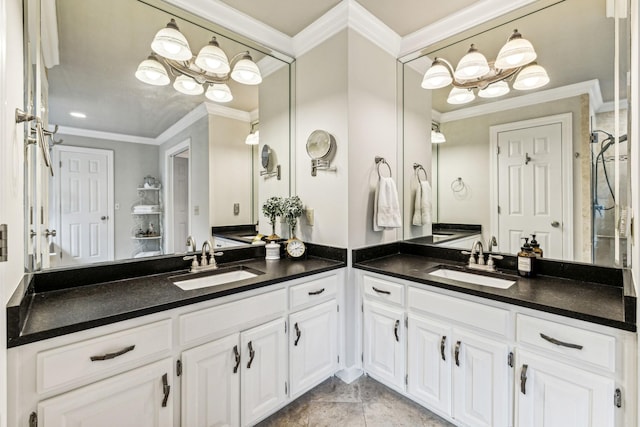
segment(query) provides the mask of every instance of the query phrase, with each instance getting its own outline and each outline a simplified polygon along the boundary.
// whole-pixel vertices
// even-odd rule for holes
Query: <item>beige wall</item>
[[[583,246],[583,242],[590,239],[589,171],[588,100],[586,95],[556,101],[441,124],[441,129],[448,141],[439,146],[438,169],[438,221],[446,223],[482,224],[483,240],[487,241],[492,234],[490,227],[489,184],[490,179],[489,152],[489,126],[572,112],[573,152],[580,155],[573,158],[574,242],[574,253],[576,257],[587,258]],[[451,190],[451,183],[458,177],[462,178],[468,191],[466,197],[457,197]]]

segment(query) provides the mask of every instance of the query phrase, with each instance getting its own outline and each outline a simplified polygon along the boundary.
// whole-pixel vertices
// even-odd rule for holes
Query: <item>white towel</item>
[[[401,227],[401,218],[397,191],[395,183],[391,177],[380,177],[375,192],[374,203],[373,231],[381,231],[385,229],[396,228]]]
[[[419,181],[416,189],[414,209],[412,224],[416,226],[423,226],[428,224],[432,221],[431,217],[432,203],[431,204],[432,196],[432,191],[430,183],[426,181]]]

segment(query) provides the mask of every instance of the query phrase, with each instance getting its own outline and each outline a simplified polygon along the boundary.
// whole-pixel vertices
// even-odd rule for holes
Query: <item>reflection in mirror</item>
[[[289,58],[161,1],[116,0],[109,2],[94,0],[67,0],[57,2],[57,9],[42,16],[42,27],[56,28],[60,63],[47,65],[48,95],[48,123],[58,125],[64,142],[51,148],[57,175],[43,184],[50,189],[48,200],[41,204],[44,215],[58,233],[46,239],[47,252],[39,251],[52,268],[186,251],[187,236],[192,235],[198,241],[211,240],[212,227],[246,225],[255,230],[261,219],[257,208],[268,196],[289,196],[290,81]],[[152,51],[152,40],[173,19],[193,53],[177,59],[166,52],[151,58],[160,62],[145,61]],[[245,143],[247,136],[255,132],[258,119],[260,123],[260,144],[278,152],[282,180],[275,184],[260,176],[259,154],[262,147]],[[203,73],[201,68],[210,67],[217,53],[212,37],[228,58],[231,79],[222,68]],[[239,84],[237,80],[255,75],[249,56],[259,69],[262,78]],[[195,60],[203,46],[209,48],[208,61]],[[163,85],[143,83],[150,76],[161,77]],[[216,97],[214,91],[224,85],[225,97]],[[43,37],[42,50],[51,49],[51,44]],[[24,191],[31,192],[37,185],[32,181]]]
[[[403,60],[404,96],[404,167],[407,172],[415,161],[430,164],[429,180],[433,188],[433,231],[407,225],[406,218],[412,211],[405,212],[405,238],[470,250],[469,236],[480,237],[483,242],[491,242],[496,236],[494,251],[515,254],[522,244],[521,238],[534,234],[544,250],[545,257],[606,265],[626,266],[629,259],[626,238],[625,211],[630,202],[627,175],[627,54],[629,38],[625,11],[616,33],[616,19],[606,16],[605,0],[567,0],[560,2],[548,2],[542,9],[521,11],[485,24],[480,28],[441,42]],[[515,28],[535,47],[538,63],[543,64],[550,81],[542,88],[525,92],[513,88],[517,75],[505,80],[511,90],[505,95],[495,98],[478,97],[464,105],[447,102],[452,85],[440,89],[422,90],[423,77],[435,58],[445,58],[454,65],[466,54],[471,43],[486,56],[490,64]],[[438,129],[447,141],[432,145],[431,156],[418,157],[414,152],[420,144],[429,144],[431,131]],[[410,189],[415,187],[416,176],[408,174],[404,185]],[[411,206],[414,191],[405,191],[405,207]],[[615,52],[615,34],[619,37],[620,49]],[[617,76],[613,67],[617,60],[620,71]]]

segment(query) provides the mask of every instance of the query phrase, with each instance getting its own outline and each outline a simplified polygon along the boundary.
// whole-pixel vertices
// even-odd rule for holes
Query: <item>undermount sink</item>
[[[170,280],[177,286],[184,290],[191,290],[227,284],[255,277],[264,273],[242,266],[227,268],[200,273],[196,276],[192,274],[171,277]]]
[[[516,283],[515,281],[486,276],[478,274],[470,273],[442,268],[441,268],[427,274],[438,277],[457,281],[467,283],[485,286],[502,289],[507,289]]]

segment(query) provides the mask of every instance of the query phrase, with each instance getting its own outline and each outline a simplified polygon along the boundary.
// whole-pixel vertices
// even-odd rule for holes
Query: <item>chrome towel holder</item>
[[[427,172],[424,167],[420,164],[418,163],[414,163],[413,166],[414,172],[415,170],[417,180],[420,182],[422,181],[420,178],[420,172],[422,171],[424,173],[425,181],[428,181],[428,176]]]
[[[382,157],[378,156],[375,157],[375,162],[377,166],[377,171],[380,179],[382,176],[380,169],[381,165],[386,165],[389,171],[389,178],[393,177],[392,176],[392,171],[390,166],[386,160]]]

